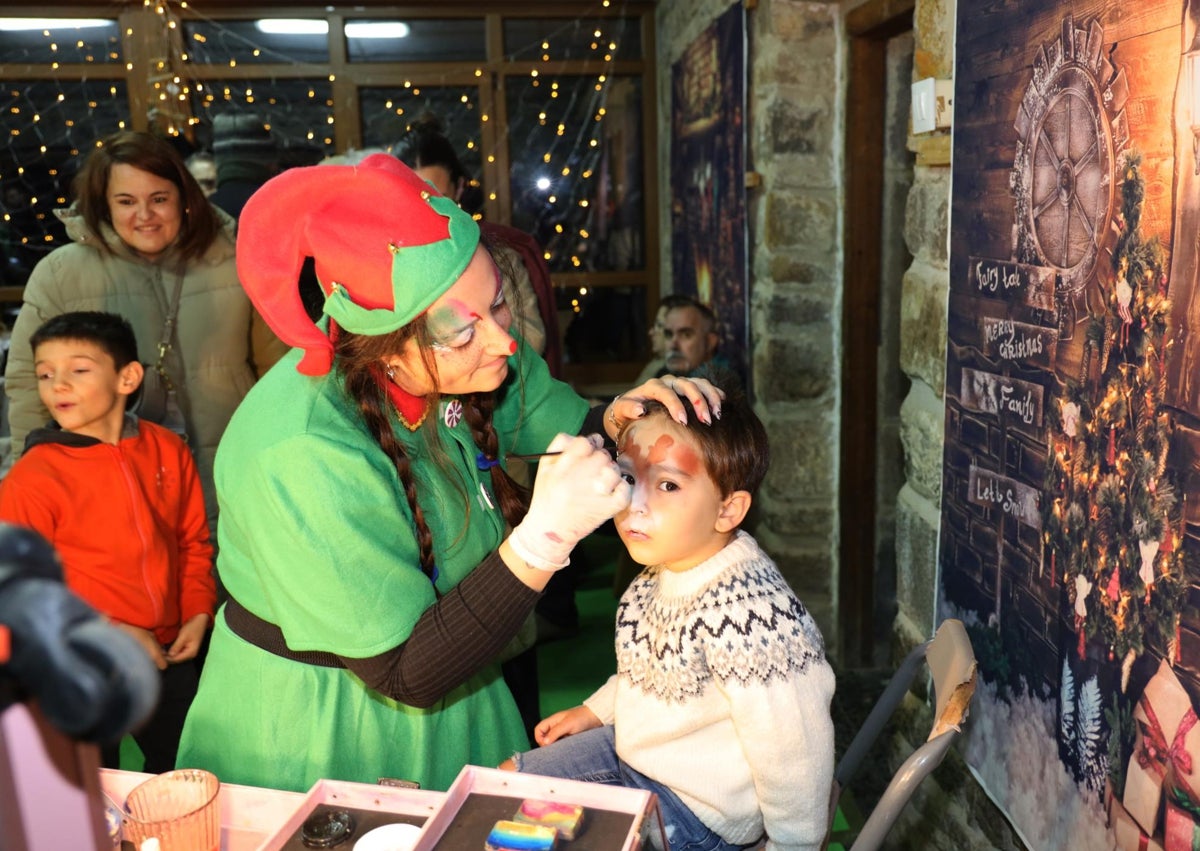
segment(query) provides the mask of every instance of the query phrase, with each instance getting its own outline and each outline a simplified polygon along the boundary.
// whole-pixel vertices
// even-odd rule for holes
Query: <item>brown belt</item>
[[[341,658],[335,654],[322,651],[294,651],[288,648],[281,629],[277,625],[267,622],[248,610],[230,596],[224,606],[224,614],[226,623],[232,632],[244,640],[268,652],[286,659],[317,666],[333,668],[346,668]]]

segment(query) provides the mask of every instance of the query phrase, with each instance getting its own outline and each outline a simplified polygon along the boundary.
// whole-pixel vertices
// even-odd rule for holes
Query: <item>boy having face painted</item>
[[[617,673],[582,705],[544,718],[534,732],[540,748],[517,755],[503,766],[531,773],[643,788],[657,793],[671,848],[739,849],[766,839],[768,849],[818,849],[824,840],[833,767],[833,728],[829,709],[835,683],[818,628],[770,559],[740,526],[770,462],[766,431],[744,398],[727,386],[725,402],[711,425],[675,422],[658,404],[648,404],[646,417],[628,424],[618,437],[618,466],[634,491],[629,509],[615,515],[616,528],[634,560],[647,566],[623,594],[616,617]]]

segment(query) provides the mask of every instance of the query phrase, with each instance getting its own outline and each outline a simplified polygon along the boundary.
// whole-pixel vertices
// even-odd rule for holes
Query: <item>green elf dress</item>
[[[336,371],[315,378],[297,372],[300,350],[293,350],[254,387],[234,416],[216,454],[215,478],[222,511],[219,533],[219,575],[231,598],[258,617],[279,627],[289,649],[365,659],[391,650],[406,640],[418,619],[437,599],[431,580],[421,571],[411,512],[394,467],[363,424]],[[465,764],[495,766],[528,744],[520,718],[497,663],[488,664],[430,708],[416,708],[383,696],[346,669],[294,661],[251,644],[229,629],[226,605],[218,613],[200,685],[183,733],[177,764],[208,769],[224,782],[304,791],[320,777],[373,783],[384,777],[416,781],[425,789],[445,790]],[[415,432],[396,421],[395,432],[411,458],[419,500],[434,541],[437,589],[445,594],[495,551],[508,532],[499,510],[457,397],[447,396]],[[551,378],[545,362],[524,345],[510,359],[510,376],[498,393],[493,419],[501,454],[542,452],[558,431],[577,434],[589,407],[569,386]]]

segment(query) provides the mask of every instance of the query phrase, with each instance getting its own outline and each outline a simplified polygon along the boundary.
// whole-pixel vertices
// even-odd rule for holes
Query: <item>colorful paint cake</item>
[[[553,828],[507,820],[500,820],[494,825],[485,843],[485,851],[550,851],[557,845],[557,831]]]
[[[569,841],[574,839],[582,827],[584,812],[582,806],[535,799],[526,799],[514,817],[519,822],[541,825],[557,829],[562,838]]]

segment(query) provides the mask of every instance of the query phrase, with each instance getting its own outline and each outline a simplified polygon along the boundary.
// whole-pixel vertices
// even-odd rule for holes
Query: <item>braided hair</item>
[[[482,457],[489,466],[492,487],[499,503],[499,509],[509,525],[514,527],[520,523],[529,507],[530,491],[512,478],[498,462],[498,439],[491,419],[496,401],[496,392],[471,394],[464,397],[464,419],[470,428],[476,446],[480,449]]]
[[[383,363],[385,358],[400,351],[410,339],[415,339],[431,384],[436,387],[437,372],[432,350],[432,340],[422,316],[394,332],[382,335],[355,334],[331,325],[337,368],[347,393],[355,402],[365,425],[395,468],[413,517],[422,571],[433,583],[435,576],[435,560],[432,535],[422,509],[410,458],[395,433],[396,412],[388,396]],[[495,392],[468,394],[463,397],[464,415],[482,459],[491,462],[498,461],[499,444],[492,420],[496,399]],[[490,465],[491,482],[503,516],[511,526],[519,523],[528,507],[529,492],[512,479],[498,462]],[[436,391],[426,397],[426,405],[437,406],[440,397]],[[463,492],[469,517],[470,505]]]

